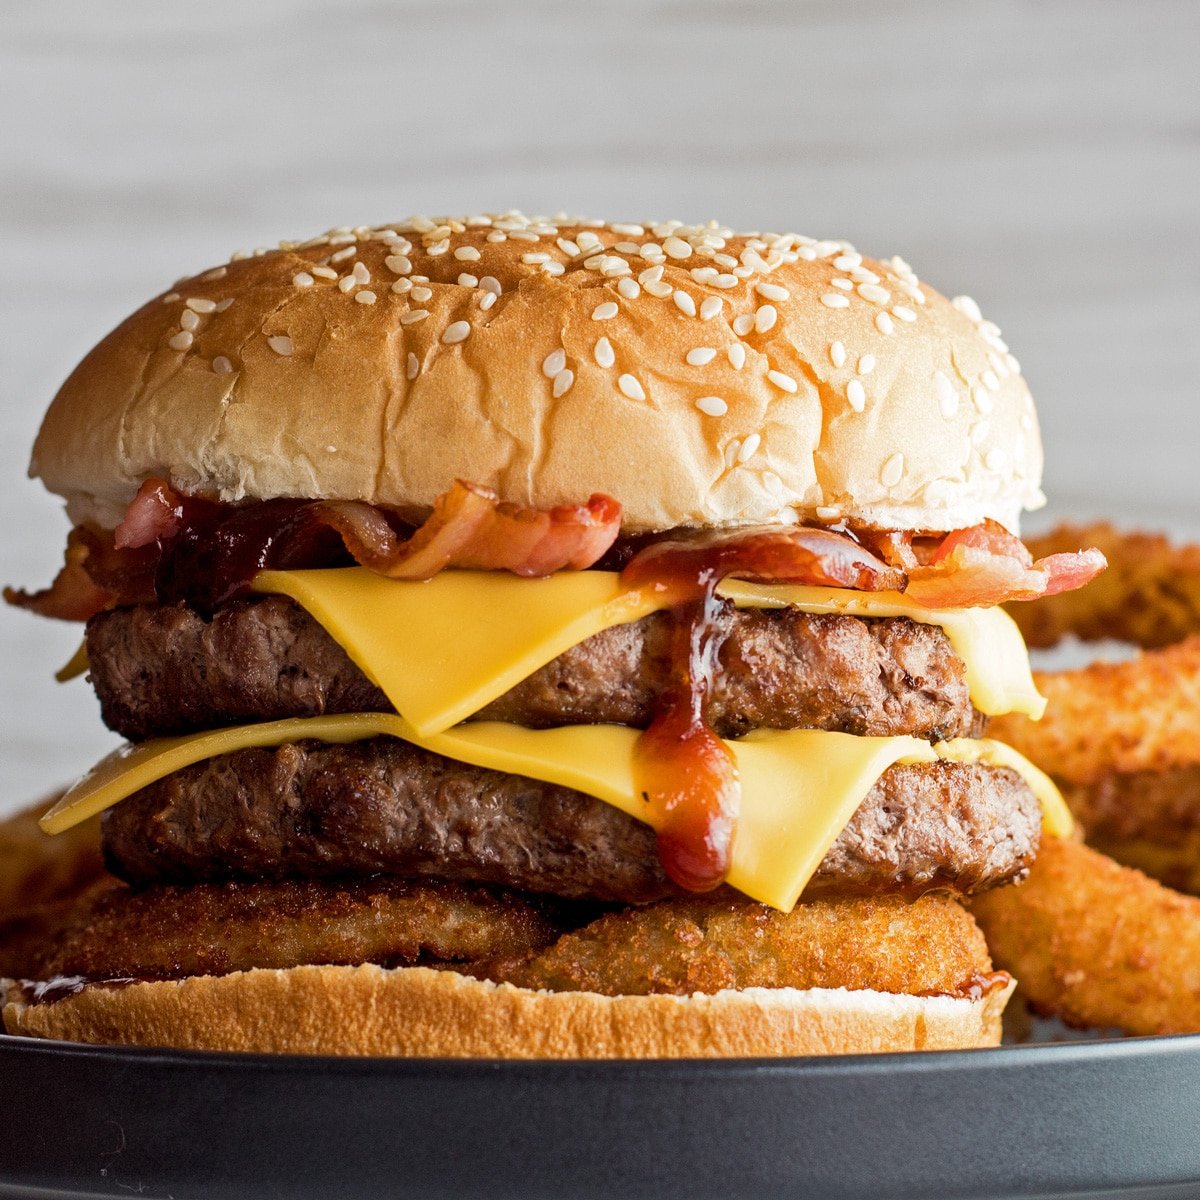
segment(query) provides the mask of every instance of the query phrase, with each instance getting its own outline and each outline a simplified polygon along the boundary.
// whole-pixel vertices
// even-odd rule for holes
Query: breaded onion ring
[[[1078,784],[1093,784],[1109,773],[1156,772],[1200,763],[1200,635],[1168,647],[1142,653],[1137,658],[1121,663],[1095,663],[1082,669],[1062,672],[1035,672],[1035,682],[1049,704],[1040,723],[1012,714],[995,719],[989,726],[989,736],[1010,744],[1056,778]]]
[[[999,718],[990,726],[990,735],[1011,744],[1059,780],[1076,785],[1093,785],[1114,773],[1161,772],[1200,764],[1200,545],[1173,547],[1165,537],[1137,533],[1121,534],[1106,523],[1083,527],[1062,526],[1032,543],[1033,553],[1049,554],[1083,540],[1097,545],[1109,557],[1109,570],[1086,588],[1011,608],[1029,644],[1048,647],[1070,633],[1084,640],[1113,638],[1133,643],[1144,651],[1135,659],[1119,663],[1095,663],[1081,670],[1034,673],[1038,686],[1049,702],[1045,718],[1037,724],[1015,715]]]
[[[48,838],[38,825],[38,820],[52,799],[44,799],[31,808],[0,822],[0,922],[21,913],[79,895],[104,873],[100,849],[99,818],[86,821],[57,838]]]
[[[605,995],[690,994],[756,987],[868,989],[899,994],[966,994],[982,985],[991,968],[987,947],[969,913],[954,898],[930,893],[911,903],[897,897],[804,902],[786,914],[724,891],[710,896],[664,901],[641,909],[631,908],[607,914],[581,929],[563,935],[553,945],[524,963],[493,964],[488,977],[525,987],[561,991],[587,991]]]
[[[1028,880],[1023,885],[995,889],[970,902],[998,966],[1013,973],[1034,1008],[1078,1027],[1118,1028],[1133,1036],[1200,1032],[1200,900],[1183,896],[1079,843],[1047,837]]]
[[[1087,641],[1116,638],[1149,650],[1166,646],[1200,633],[1200,545],[1173,546],[1165,536],[1133,532],[1124,534],[1106,522],[1084,526],[1062,525],[1045,535],[1028,540],[1029,551],[1039,558],[1086,545],[1098,548],[1108,558],[1108,569],[1085,588],[1010,607],[1028,645],[1041,648],[1056,645],[1068,633]]]

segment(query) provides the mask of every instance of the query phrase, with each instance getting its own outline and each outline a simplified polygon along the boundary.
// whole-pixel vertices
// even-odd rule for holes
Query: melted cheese
[[[257,591],[287,595],[302,605],[330,634],[416,730],[424,736],[450,729],[575,645],[611,626],[634,621],[664,607],[664,593],[622,586],[618,574],[598,571],[560,572],[544,579],[523,579],[501,572],[445,571],[426,582],[393,581],[360,568],[260,573],[254,582]],[[869,593],[838,589],[766,585],[727,581],[718,590],[740,606],[773,607],[795,606],[803,611],[873,617],[905,616],[922,623],[941,625],[964,664],[972,701],[987,716],[1016,711],[1039,718],[1046,704],[1034,686],[1025,645],[1013,620],[999,609],[930,610],[907,600],[899,593]]]
[[[1024,776],[1042,800],[1046,831],[1066,836],[1072,821],[1053,783],[1012,749],[994,742],[961,740],[934,746],[912,737],[871,738],[808,730],[786,731],[760,730],[730,744],[741,780],[742,799],[729,882],[750,897],[789,911],[830,847],[879,777],[896,762],[981,761],[1012,767]],[[156,781],[193,763],[245,748],[274,746],[304,738],[343,743],[381,735],[400,737],[439,754],[482,767],[516,773],[584,791],[643,821],[649,816],[634,784],[633,751],[638,731],[619,726],[576,726],[539,731],[497,722],[474,723],[424,736],[398,715],[369,713],[290,719],[153,740],[113,752],[67,792],[40,822],[47,833],[60,833]]]

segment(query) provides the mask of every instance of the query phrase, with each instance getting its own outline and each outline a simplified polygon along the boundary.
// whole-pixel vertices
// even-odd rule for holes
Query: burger
[[[31,473],[64,498],[71,525],[64,568],[49,589],[7,598],[43,615],[86,621],[85,645],[64,675],[89,673],[105,723],[129,741],[61,797],[41,826],[56,835],[101,813],[106,879],[23,922],[1,951],[9,1032],[71,1040],[308,1053],[531,1057],[742,1056],[994,1045],[1012,980],[997,970],[961,897],[1023,878],[1045,830],[1070,829],[1060,796],[1032,763],[984,734],[989,716],[1042,711],[1020,634],[999,605],[1081,586],[1105,565],[1098,552],[1063,552],[1035,562],[1017,536],[1021,510],[1042,504],[1039,426],[1016,359],[970,298],[943,299],[899,259],[871,261],[844,242],[680,224],[620,224],[508,214],[348,228],[244,256],[180,282],[130,316],[81,362],[52,403],[34,447]]]

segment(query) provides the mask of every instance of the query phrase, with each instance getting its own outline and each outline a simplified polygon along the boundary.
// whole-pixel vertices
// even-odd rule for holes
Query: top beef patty
[[[93,617],[86,628],[90,671],[107,726],[134,740],[238,723],[356,711],[392,711],[387,699],[315,620],[289,598],[273,596],[228,604],[209,619],[184,606],[144,606],[113,610]],[[754,727],[823,729],[872,736],[911,734],[931,740],[980,735],[984,721],[971,705],[963,665],[940,628],[900,618],[872,619],[781,610],[737,609],[727,604],[719,617],[727,632],[709,701],[708,718],[722,736],[737,736]],[[481,710],[475,717],[539,727],[602,722],[647,727],[669,676],[670,616],[662,612],[600,633],[569,650]]]

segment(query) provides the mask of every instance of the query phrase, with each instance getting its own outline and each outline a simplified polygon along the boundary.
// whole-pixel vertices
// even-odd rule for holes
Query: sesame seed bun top
[[[113,525],[143,479],[154,476],[230,502],[283,496],[352,498],[405,509],[425,507],[457,477],[495,487],[504,499],[541,506],[580,501],[598,490],[621,500],[628,530],[843,519],[882,528],[945,531],[993,518],[1016,530],[1021,509],[1039,506],[1042,451],[1032,399],[998,331],[966,296],[949,301],[919,281],[902,259],[865,260],[846,243],[676,223],[635,225],[509,215],[459,219],[412,219],[389,227],[346,229],[245,256],[180,283],[133,314],[84,358],[54,399],[35,444],[31,472],[67,499],[74,520]]]

